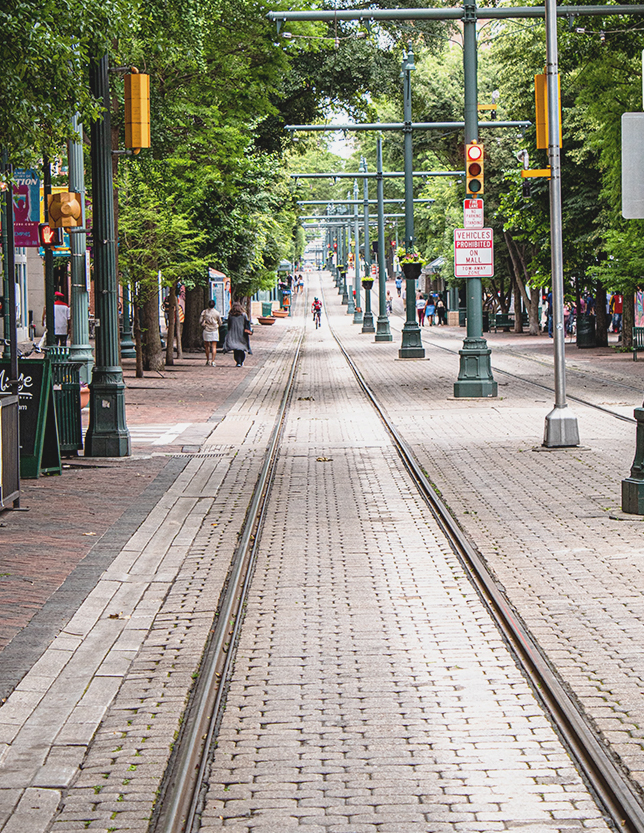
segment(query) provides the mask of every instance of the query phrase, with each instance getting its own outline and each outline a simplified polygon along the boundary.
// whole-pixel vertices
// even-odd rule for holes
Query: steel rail
[[[178,753],[175,761],[170,766],[170,775],[166,782],[158,813],[151,829],[156,833],[192,833],[199,806],[209,760],[209,754],[219,722],[223,703],[243,617],[243,608],[256,562],[258,543],[272,483],[287,410],[291,400],[305,331],[303,326],[263,462],[247,511],[243,528],[231,564],[212,637],[205,650],[199,673],[199,682],[178,742]]]
[[[636,792],[588,723],[579,704],[570,696],[535,639],[512,606],[504,591],[488,569],[482,556],[464,533],[418,462],[412,450],[376,397],[329,322],[330,331],[361,388],[375,409],[393,440],[397,451],[419,491],[442,530],[497,626],[507,641],[520,667],[528,678],[535,694],[550,715],[557,730],[599,800],[618,828],[633,833],[644,833],[644,810]]]

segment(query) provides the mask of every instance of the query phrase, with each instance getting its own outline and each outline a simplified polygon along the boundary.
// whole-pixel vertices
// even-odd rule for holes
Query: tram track
[[[600,405],[590,402],[567,391],[566,398],[570,400],[607,414],[622,421],[637,424],[635,419]],[[494,372],[517,380],[549,392],[555,394],[554,387],[502,369],[492,364],[491,368]],[[543,367],[549,367],[545,363],[519,352],[505,349],[505,353],[519,357],[524,360],[533,361]],[[459,351],[450,348],[433,341],[429,342],[425,341],[426,344],[453,355],[459,355]],[[611,381],[615,386],[642,393],[639,389],[618,381]],[[572,369],[575,373],[583,375],[584,371]],[[567,367],[567,372],[571,373],[571,369]]]
[[[545,655],[520,618],[478,551],[465,534],[439,495],[408,444],[388,415],[326,317],[330,331],[359,386],[381,419],[405,468],[473,584],[547,713],[599,802],[618,829],[636,833],[644,833],[644,811],[638,794],[586,719],[581,707],[569,694]],[[245,602],[252,578],[286,418],[293,393],[305,332],[302,328],[265,456],[233,558],[214,627],[201,664],[199,682],[195,688],[150,829],[152,833],[193,833],[198,829],[200,812],[205,805],[209,770],[235,656],[235,649],[242,625]]]
[[[378,414],[392,439],[400,458],[497,626],[505,638],[519,666],[529,681],[536,696],[543,704],[562,740],[583,774],[590,788],[617,828],[635,833],[644,833],[644,807],[637,792],[607,749],[604,742],[588,722],[582,708],[568,692],[545,654],[520,618],[480,553],[464,533],[457,520],[442,500],[408,444],[382,406],[330,323],[331,333],[361,388]],[[634,420],[574,397],[569,397],[598,410],[605,411],[621,419]],[[432,345],[452,353],[457,352],[433,343]],[[541,384],[516,376],[520,379],[543,388]]]

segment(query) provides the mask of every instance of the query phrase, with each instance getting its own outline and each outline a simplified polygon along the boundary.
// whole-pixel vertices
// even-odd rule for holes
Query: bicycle
[[[38,343],[32,342],[29,347],[22,350],[17,345],[17,352],[18,358],[28,358],[34,353],[42,356],[45,354],[48,348],[42,345],[42,338]],[[0,343],[6,348],[10,348],[10,341],[7,339],[2,339]]]
[[[315,324],[315,328],[317,329],[322,326],[321,325],[321,311],[319,310],[314,310],[313,315],[313,319]]]

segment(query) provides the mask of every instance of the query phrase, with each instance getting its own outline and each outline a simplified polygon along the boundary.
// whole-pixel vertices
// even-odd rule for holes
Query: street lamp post
[[[355,304],[353,324],[362,324],[363,320],[363,312],[361,306],[360,287],[360,255],[359,226],[357,200],[358,194],[358,184],[357,179],[354,182],[353,194],[354,202],[354,278]]]
[[[118,353],[119,341],[115,237],[113,194],[108,58],[107,54],[90,62],[90,88],[95,99],[102,105],[103,112],[91,126],[91,145],[93,212],[93,239],[96,315],[96,361],[90,386],[90,420],[85,443],[85,455],[91,457],[113,457],[130,456],[131,442],[125,419],[125,387]]]
[[[363,319],[362,333],[375,333],[375,329],[373,315],[371,307],[371,288],[373,284],[371,270],[370,238],[369,231],[369,190],[368,179],[365,175],[363,178],[363,211],[364,255],[365,275],[363,280],[363,284],[365,291],[365,305]],[[366,174],[367,170],[367,163],[364,156],[361,161],[361,171]]]
[[[388,342],[392,341],[386,302],[386,273],[384,251],[385,242],[384,225],[384,193],[382,153],[382,137],[377,138],[377,188],[378,232],[378,249],[377,253],[379,286],[379,313],[377,321],[375,338],[375,342]]]
[[[492,375],[490,356],[491,352],[482,334],[483,317],[482,312],[482,286],[480,277],[471,277],[466,279],[466,300],[467,332],[460,355],[459,377],[454,384],[454,396],[478,398],[497,396],[497,384]],[[465,144],[478,141],[477,62],[476,29],[477,16],[475,0],[467,0],[464,4],[463,31],[464,100]]]
[[[404,86],[404,108],[403,112],[404,124],[403,132],[404,136],[405,233],[405,251],[410,255],[414,250],[413,179],[413,164],[411,88],[411,73],[415,68],[411,43],[402,65],[402,71]],[[402,336],[399,358],[422,358],[426,355],[422,344],[420,328],[416,320],[415,300],[416,290],[416,276],[406,275],[406,320],[402,330]]]

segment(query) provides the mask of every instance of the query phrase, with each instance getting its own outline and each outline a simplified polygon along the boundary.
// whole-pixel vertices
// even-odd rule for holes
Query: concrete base
[[[86,457],[125,457],[131,455],[131,441],[125,418],[125,386],[122,380],[121,367],[103,369],[98,372],[94,369],[94,378],[90,385],[90,421],[85,440],[85,449],[84,453]]]
[[[356,307],[355,313],[354,311],[353,323],[356,324],[362,324],[363,322],[363,313],[360,309],[359,311]]]
[[[459,314],[458,309],[454,311],[448,311],[447,316],[447,322],[448,326],[452,326],[459,327]]]
[[[555,407],[546,417],[545,422],[544,441],[543,445],[547,447],[573,447],[579,445],[579,436],[577,420],[568,407]]]
[[[644,481],[633,478],[627,478],[622,481],[622,511],[629,514],[644,515]]]
[[[377,327],[374,342],[392,342],[392,335],[390,331],[389,321],[387,317],[379,317],[377,321]]]
[[[373,312],[369,311],[364,313],[363,320],[362,333],[374,333],[376,332],[374,324]]]
[[[487,346],[487,342],[483,339],[470,338],[464,341],[464,348],[459,352],[460,358],[460,369],[458,378],[454,385],[454,397],[459,398],[492,398],[497,396],[498,391],[497,384],[492,375],[490,360],[491,351]]]
[[[419,325],[414,322],[413,324],[406,322],[403,328],[401,346],[399,353],[399,358],[425,358],[425,351],[422,345],[421,332]]]

